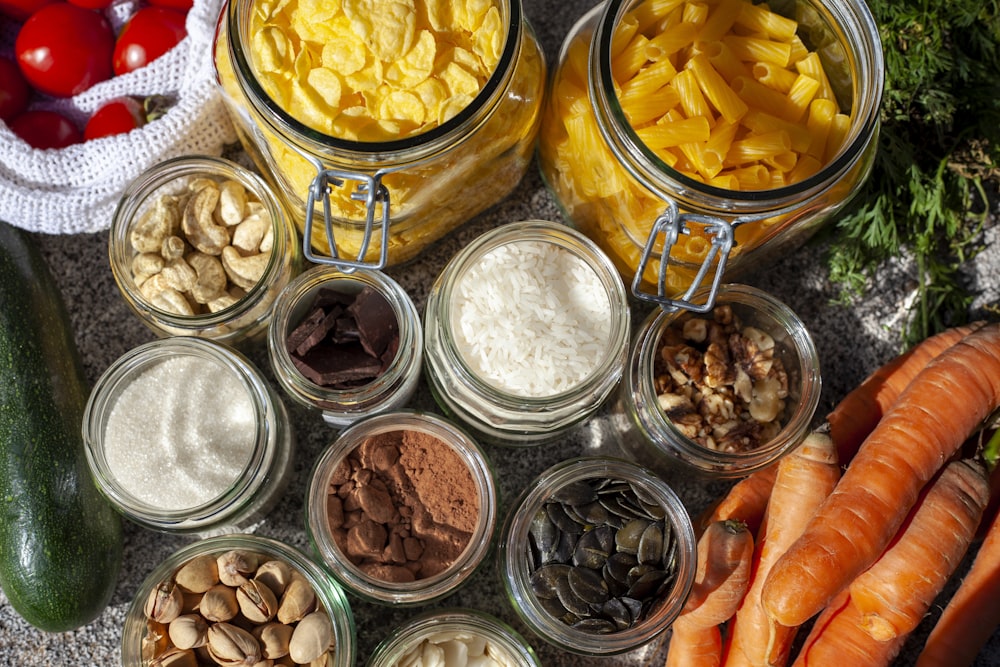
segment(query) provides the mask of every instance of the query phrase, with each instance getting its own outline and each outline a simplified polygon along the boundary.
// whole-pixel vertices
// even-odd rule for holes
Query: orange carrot
[[[982,327],[985,323],[980,321],[946,330],[930,337],[889,361],[872,373],[842,399],[827,416],[831,436],[838,447],[838,455],[842,464],[847,464],[857,451],[860,445],[913,378],[933,359],[969,334]]]
[[[703,626],[696,623],[687,622],[684,617],[679,617],[672,625],[670,640],[665,667],[719,667],[721,663],[722,640],[720,627],[716,625]]]
[[[987,641],[1000,625],[1000,519],[1000,514],[994,514],[989,524],[988,529],[970,568],[956,591],[948,602],[927,638],[925,645],[916,663],[916,667],[959,667],[972,664]]]
[[[667,657],[667,665],[717,665],[721,663],[721,633],[715,645],[715,637],[719,625],[733,616],[747,588],[753,551],[753,537],[744,523],[733,520],[724,520],[711,523],[697,540],[697,564],[694,582],[682,612],[674,622]],[[714,627],[716,632],[702,632],[698,630]]]
[[[961,459],[947,464],[925,490],[891,545],[877,561],[850,584],[849,590],[852,601],[862,615],[862,626],[875,640],[883,641],[906,636],[915,629],[960,563],[971,544],[984,508],[989,498],[989,487],[984,467],[977,462]]]
[[[907,387],[866,440],[830,496],[824,502],[803,533],[774,566],[765,583],[761,598],[767,611],[781,625],[798,626],[820,611],[838,592],[879,557],[912,508],[922,488],[972,432],[1000,403],[1000,322],[981,327],[932,360]]]
[[[787,661],[796,628],[775,625],[762,606],[760,596],[764,580],[774,563],[801,533],[816,510],[834,488],[840,477],[836,448],[831,438],[824,433],[813,432],[800,445],[776,464],[777,474],[761,530],[755,542],[755,565],[748,590],[729,627],[727,665],[743,664],[743,657],[750,665],[781,665]]]
[[[860,627],[861,614],[850,598],[848,591],[844,590],[837,595],[818,617],[793,663],[793,667],[829,667],[833,665],[843,665],[853,667],[887,667],[898,654],[904,642],[902,638],[881,642],[874,639]]]
[[[758,531],[776,475],[776,467],[772,465],[752,473],[734,484],[725,495],[701,513],[695,521],[696,529],[700,533],[715,521],[734,520],[745,523],[751,535],[755,535]]]

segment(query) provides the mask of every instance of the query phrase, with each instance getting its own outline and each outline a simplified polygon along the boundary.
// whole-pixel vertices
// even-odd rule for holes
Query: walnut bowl
[[[663,471],[679,468],[718,478],[739,478],[773,463],[799,443],[810,429],[821,394],[821,378],[817,351],[805,325],[789,307],[764,291],[743,284],[721,285],[714,307],[703,311],[658,309],[649,315],[636,334],[613,414],[623,449],[649,466]],[[696,303],[706,303],[704,291],[691,300]]]

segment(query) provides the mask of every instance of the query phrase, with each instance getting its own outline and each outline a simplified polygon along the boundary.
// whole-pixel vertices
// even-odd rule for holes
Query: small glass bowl
[[[580,457],[557,463],[534,479],[511,506],[504,523],[497,552],[499,574],[515,612],[533,633],[559,649],[586,656],[616,655],[642,647],[662,634],[679,614],[690,591],[696,571],[695,536],[690,517],[673,489],[653,472],[632,462],[610,457]],[[555,597],[554,588],[560,579],[573,576],[575,581],[596,584],[586,596],[577,597],[569,609]],[[590,554],[603,553],[586,567],[572,565],[573,551],[563,551],[558,545],[569,534],[594,543],[581,545]],[[625,574],[638,557],[656,573],[639,582],[629,580]],[[567,519],[566,507],[586,513],[569,520],[581,531],[561,533],[555,522]],[[626,607],[626,596],[644,601],[640,611]],[[642,555],[628,555],[633,543]],[[594,490],[604,502],[592,504]],[[617,504],[626,497],[628,510]],[[599,582],[608,585],[603,594]],[[618,540],[627,547],[618,548]]]
[[[494,616],[474,609],[458,608],[445,608],[421,613],[393,630],[376,648],[367,661],[367,667],[396,667],[401,664],[410,653],[417,650],[426,641],[441,643],[454,639],[464,641],[485,642],[488,653],[497,663],[506,667],[541,667],[541,663],[533,649],[519,633],[507,624]]]
[[[97,379],[85,408],[82,430],[88,464],[98,487],[116,509],[133,522],[159,532],[205,536],[243,531],[265,516],[287,487],[295,443],[284,404],[254,364],[234,349],[207,339],[181,336],[152,340],[125,353]],[[208,397],[221,392],[245,391],[246,402],[233,393],[219,399],[216,407],[233,419],[223,433],[208,412],[213,406],[199,398],[191,398],[193,383],[213,383],[202,390]],[[183,436],[155,435],[168,427],[187,430]],[[161,445],[177,448],[171,460],[157,448]],[[246,441],[231,438],[238,428],[247,427]],[[246,458],[241,468],[233,463],[236,456]],[[149,451],[130,442],[146,443]]]
[[[663,472],[679,467],[710,478],[732,478],[744,476],[773,463],[800,443],[809,430],[819,402],[822,384],[817,350],[805,325],[789,307],[768,293],[748,285],[728,284],[720,287],[715,306],[709,313],[701,314],[686,310],[670,312],[660,309],[653,311],[642,324],[635,336],[623,379],[612,412],[622,450],[645,465]],[[762,332],[773,341],[774,357],[781,360],[787,377],[787,394],[775,422],[781,426],[769,439],[750,449],[731,451],[704,445],[685,435],[667,415],[658,396],[655,381],[661,340],[668,329],[683,331],[684,324],[696,318],[709,321],[723,308],[729,308],[742,325]],[[694,302],[703,304],[707,292],[703,290],[693,297]]]
[[[481,447],[462,430],[445,419],[429,413],[405,410],[376,415],[359,421],[343,431],[335,441],[321,453],[314,466],[306,492],[307,532],[315,550],[332,575],[351,593],[372,603],[401,606],[424,605],[444,598],[466,583],[485,561],[492,548],[497,522],[498,497],[492,467]],[[395,432],[413,432],[428,439],[419,446],[426,448],[438,445],[449,448],[467,468],[473,485],[478,512],[470,531],[454,525],[449,532],[468,532],[467,544],[450,564],[439,571],[410,581],[390,581],[388,576],[379,576],[356,565],[335,540],[330,524],[331,510],[328,500],[332,479],[351,454],[372,438],[382,437]],[[466,507],[460,499],[422,496],[421,505],[432,506],[430,514],[434,522],[441,524]],[[421,474],[433,474],[435,479],[423,481],[445,493],[454,487],[456,480],[432,460]],[[394,517],[382,523],[387,535],[392,533],[392,524],[399,520]],[[345,501],[343,508],[345,513],[350,509]],[[387,465],[378,470],[389,470]]]
[[[357,648],[356,630],[353,614],[343,590],[316,564],[295,548],[270,538],[253,535],[229,535],[209,538],[192,543],[175,552],[154,568],[139,587],[126,613],[121,636],[121,667],[144,667],[149,664],[152,650],[164,651],[169,640],[168,628],[156,622],[148,620],[145,609],[147,601],[161,583],[171,581],[182,566],[200,557],[217,557],[234,550],[251,552],[261,557],[261,561],[275,560],[283,562],[302,575],[314,591],[316,598],[315,608],[325,611],[331,622],[333,633],[331,658],[326,664],[330,667],[351,667],[355,664]],[[251,623],[241,612],[231,624]],[[182,592],[182,596],[194,598],[197,594]],[[279,603],[281,598],[279,593],[275,598]],[[156,635],[162,636],[157,642]]]
[[[161,337],[176,335],[198,336],[233,345],[262,340],[278,293],[301,268],[301,249],[298,243],[294,224],[271,188],[260,176],[232,161],[212,156],[182,156],[161,162],[138,176],[123,192],[113,216],[109,237],[109,255],[112,272],[124,300],[148,328]],[[139,232],[153,216],[159,203],[172,196],[188,203],[189,186],[204,179],[214,181],[219,185],[231,181],[242,185],[249,197],[261,204],[257,217],[270,220],[270,251],[257,243],[258,232],[241,232],[235,244],[237,225],[227,226],[230,250],[246,248],[235,253],[217,254],[223,244],[221,237],[200,246],[221,264],[208,261],[192,264],[194,225],[188,234],[183,226],[171,230],[150,223],[149,232]],[[235,270],[240,279],[218,276],[224,260],[232,268],[240,265],[229,257],[257,255],[270,252],[259,278],[253,280],[260,269],[246,266]],[[192,285],[192,275],[197,275],[199,285],[225,283],[227,295],[211,297],[215,289]],[[155,292],[145,276],[156,269],[164,279]],[[182,315],[180,308],[166,305],[185,300],[192,312]],[[185,208],[178,207],[171,216],[176,226],[185,214]],[[174,243],[159,241],[160,250],[154,249],[157,239],[169,237]],[[137,261],[139,256],[148,260],[141,269]],[[137,247],[133,241],[133,232],[142,240]],[[244,207],[239,215],[249,216],[250,208]],[[222,210],[221,197],[215,213]],[[238,203],[226,210],[238,210]],[[173,262],[173,270],[163,267]],[[170,299],[159,297],[169,293]]]
[[[300,404],[320,411],[325,421],[336,428],[344,428],[362,417],[403,408],[412,397],[420,378],[423,350],[422,326],[415,305],[402,287],[385,273],[358,269],[349,273],[331,266],[314,266],[296,277],[278,296],[268,334],[268,354],[278,382],[289,397]],[[385,298],[395,315],[398,338],[398,348],[392,361],[385,365],[378,376],[365,384],[341,389],[322,386],[307,378],[296,366],[286,343],[289,335],[306,316],[315,296],[321,289],[328,288],[354,296],[367,286]]]

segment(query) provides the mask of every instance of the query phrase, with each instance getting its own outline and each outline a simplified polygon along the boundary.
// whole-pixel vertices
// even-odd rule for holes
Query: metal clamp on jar
[[[884,70],[878,30],[864,2],[798,0],[773,9],[746,1],[706,3],[696,10],[681,3],[638,0],[609,0],[584,15],[564,41],[543,116],[538,149],[543,176],[569,219],[608,253],[638,298],[671,309],[710,309],[725,273],[729,279],[804,241],[819,225],[843,208],[870,172],[876,150]],[[711,289],[706,303],[692,302],[691,295],[708,285]]]

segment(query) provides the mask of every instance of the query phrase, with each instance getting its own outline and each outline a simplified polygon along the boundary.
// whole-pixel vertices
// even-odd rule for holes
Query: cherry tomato
[[[59,0],[0,0],[0,13],[18,22],[23,22],[37,10],[46,5],[54,3]]]
[[[115,0],[66,0],[69,2],[77,6],[93,10],[100,10],[105,9],[111,5]]]
[[[14,117],[24,111],[27,106],[31,92],[27,82],[16,63],[11,59],[0,57],[0,120],[7,122]]]
[[[39,149],[62,148],[82,141],[82,135],[73,122],[58,112],[46,110],[29,110],[22,113],[10,121],[9,126],[12,131],[31,146]]]
[[[84,129],[84,140],[88,141],[96,138],[126,133],[145,125],[147,121],[146,112],[142,102],[132,97],[122,97],[111,100],[99,107],[89,119]]]
[[[185,13],[193,7],[193,0],[148,0],[149,4],[162,7],[174,9]]]
[[[156,6],[147,6],[138,10],[126,23],[119,34],[115,44],[113,60],[114,74],[119,75],[141,68],[167,52],[182,40],[187,35],[185,24],[186,16],[183,12]]]
[[[41,8],[22,25],[15,42],[15,52],[19,66],[30,84],[37,90],[56,97],[69,97],[83,92],[93,85],[112,77],[111,57],[114,49],[114,34],[108,21],[99,13],[64,2],[59,2]]]

